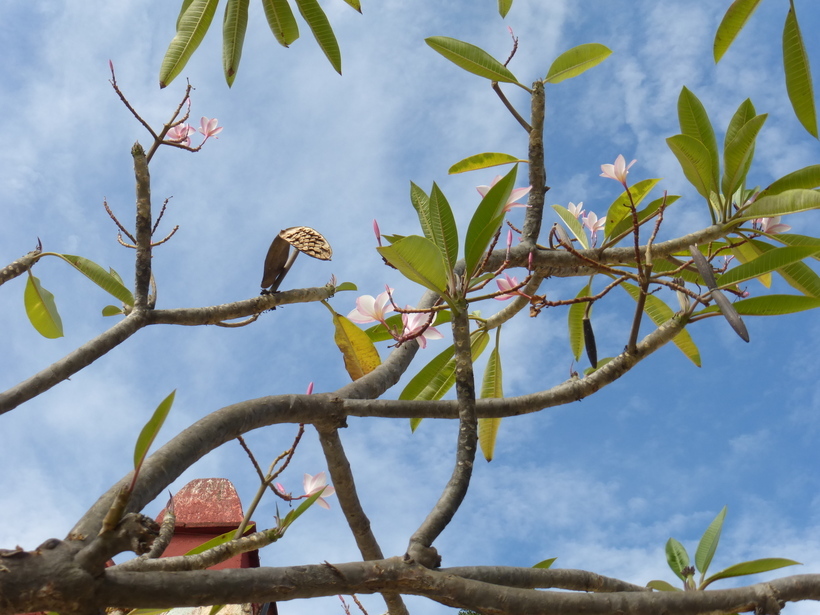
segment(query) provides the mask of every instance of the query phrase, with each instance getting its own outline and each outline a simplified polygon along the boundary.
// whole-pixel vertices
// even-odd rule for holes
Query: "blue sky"
[[[157,0],[111,3],[12,2],[0,6],[0,49],[4,56],[0,159],[0,262],[9,263],[42,241],[46,250],[83,255],[132,279],[132,253],[116,244],[116,229],[101,207],[104,198],[124,222],[131,221],[134,193],[130,146],[149,137],[118,100],[108,84],[110,58],[124,94],[154,127],[169,119],[189,79],[194,86],[192,118],[217,117],[225,130],[196,155],[164,147],[151,163],[153,203],[172,196],[163,227],[181,226],[174,239],[154,252],[160,308],[217,305],[257,295],[265,252],[276,231],[303,224],[322,231],[335,248],[331,264],[300,258],[282,288],[323,285],[332,275],[357,283],[360,293],[338,293],[331,305],[346,315],[359,294],[377,294],[389,282],[399,302],[414,303],[421,292],[380,263],[370,224],[377,217],[384,233],[416,234],[419,225],[408,199],[410,180],[428,190],[434,180],[448,196],[463,232],[478,198],[475,187],[493,179],[493,170],[448,177],[449,165],[475,152],[502,151],[526,157],[526,137],[483,80],[459,70],[423,43],[425,36],[442,35],[468,40],[504,60],[509,52],[508,24],[521,40],[510,68],[524,84],[543,77],[557,53],[583,42],[600,42],[614,50],[608,61],[578,78],[547,88],[547,204],[577,202],[602,215],[619,192],[617,184],[599,177],[600,166],[620,154],[637,159],[629,180],[663,177],[660,188],[683,197],[667,215],[665,238],[709,224],[705,205],[685,180],[664,139],[678,132],[675,104],[684,84],[702,100],[720,136],[745,97],[770,116],[760,137],[749,182],[764,185],[792,170],[817,162],[818,146],[804,132],[786,104],[779,47],[785,4],[765,1],[718,68],[711,61],[711,39],[728,2],[683,0],[587,2],[518,0],[505,21],[492,2],[365,2],[362,16],[338,0],[323,3],[342,47],[344,77],[335,74],[307,32],[289,50],[277,46],[255,1],[238,78],[230,91],[222,79],[219,18],[180,78],[164,91],[157,88],[159,64],[172,35],[178,5]],[[494,462],[477,464],[470,493],[456,520],[436,542],[446,565],[495,564],[528,566],[557,555],[557,566],[587,569],[637,582],[674,578],[664,562],[663,545],[673,535],[693,551],[703,530],[725,504],[730,509],[714,569],[756,557],[785,556],[807,564],[793,572],[814,572],[820,565],[820,480],[817,476],[820,396],[814,355],[820,336],[815,313],[746,321],[752,340],[747,346],[718,318],[690,327],[704,364],[697,369],[671,344],[599,394],[581,402],[502,422]],[[144,330],[86,370],[1,418],[5,472],[0,473],[0,545],[33,548],[47,537],[62,536],[102,492],[128,471],[133,441],[155,406],[174,388],[178,396],[161,441],[223,405],[264,395],[302,392],[311,380],[319,391],[333,391],[348,381],[324,306],[312,304],[281,308],[243,329],[160,327]],[[351,419],[342,435],[372,524],[386,554],[403,554],[408,538],[437,499],[452,469],[456,423],[428,420],[412,435],[406,421]],[[3,390],[37,372],[113,324],[98,314],[111,299],[63,263],[45,258],[34,272],[56,297],[67,335],[59,340],[42,339],[29,325],[22,306],[23,277],[4,285],[0,294]],[[552,309],[504,326],[502,354],[506,395],[524,394],[563,382],[572,367],[563,309]],[[359,557],[334,499],[332,511],[313,510],[261,558],[268,565],[350,561]],[[173,485],[174,492],[194,477],[224,476],[233,480],[246,503],[256,490],[254,473],[238,444],[230,444],[202,460]],[[595,305],[595,323],[600,356],[615,356],[625,345],[633,303],[623,292]],[[299,492],[302,474],[326,469],[315,435],[310,429],[282,483]],[[290,444],[295,427],[251,433],[247,438],[263,466]],[[820,12],[812,2],[796,2],[804,34],[818,29]],[[548,280],[542,288],[552,299],[574,296],[582,282]],[[787,221],[802,235],[820,233],[816,214]],[[440,605],[409,599],[415,613],[448,613]],[[282,613],[315,613],[318,606],[294,601]],[[434,341],[416,358],[419,367],[445,346]],[[529,109],[522,90],[505,89],[520,110]],[[270,501],[255,516],[260,526],[272,521]],[[807,35],[811,61],[820,67],[820,50]],[[382,612],[380,599],[364,597],[371,613]],[[794,604],[787,613],[808,614],[813,607]],[[338,610],[336,599],[324,599],[323,612]],[[755,281],[748,291],[767,292]]]

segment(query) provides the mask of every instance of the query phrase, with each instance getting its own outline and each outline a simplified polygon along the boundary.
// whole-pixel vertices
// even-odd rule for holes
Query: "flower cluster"
[[[390,330],[386,322],[386,314],[395,311],[392,303],[391,294],[394,289],[386,286],[386,291],[380,294],[375,298],[369,295],[360,296],[356,301],[357,307],[347,315],[349,320],[358,324],[365,324],[375,322],[381,323]],[[443,335],[434,327],[427,326],[428,315],[420,312],[402,313],[403,331],[400,337],[404,339],[417,339],[421,348],[426,348],[427,340],[442,339]],[[410,305],[404,308],[408,310],[413,309]]]
[[[187,147],[191,147],[191,135],[198,131],[194,126],[182,123],[174,126],[166,132],[166,139],[171,142],[179,144]],[[205,137],[200,147],[211,137],[218,138],[217,136],[224,128],[217,126],[218,122],[217,118],[209,118],[202,116],[199,131]]]

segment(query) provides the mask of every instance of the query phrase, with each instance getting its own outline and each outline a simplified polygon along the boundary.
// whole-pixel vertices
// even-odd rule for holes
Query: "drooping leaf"
[[[448,278],[444,258],[439,248],[429,239],[415,235],[411,235],[398,240],[389,246],[382,246],[377,248],[378,252],[407,278],[421,285],[442,295],[446,294]]]
[[[62,322],[56,307],[53,294],[42,287],[38,278],[33,275],[29,275],[24,292],[24,302],[26,313],[31,323],[40,334],[49,339],[55,339],[63,336]]]
[[[730,6],[723,18],[716,32],[713,48],[715,63],[719,62],[735,38],[759,4],[761,0],[735,0]]]
[[[360,13],[362,13],[360,0],[344,0],[346,3]]]
[[[760,197],[745,209],[738,219],[743,220],[780,216],[820,208],[820,191],[804,189],[792,189],[775,194]]]
[[[481,398],[503,398],[502,370],[500,354],[497,337],[496,345],[491,352],[484,374],[481,392]],[[478,418],[478,435],[480,448],[485,458],[489,463],[493,458],[497,434],[502,418]]]
[[[504,217],[504,208],[515,183],[518,165],[516,165],[492,187],[491,187],[478,206],[470,221],[465,239],[465,250],[466,272],[468,279],[477,273],[477,269],[482,261],[492,238],[499,229]]]
[[[331,313],[335,330],[334,340],[343,356],[346,370],[353,381],[357,380],[379,366],[381,362],[379,354],[368,334],[357,326],[347,318],[335,312],[331,306],[323,301],[323,303]]]
[[[554,558],[549,558],[541,561],[533,566],[533,568],[549,569],[552,565],[557,559],[557,557],[552,557]]]
[[[717,285],[713,267],[706,259],[703,255],[699,247],[694,245],[689,245],[689,251],[695,265],[705,285],[710,289],[715,289]]]
[[[238,68],[242,52],[248,19],[248,12],[249,0],[228,0],[223,21],[223,67],[226,80],[229,87],[233,84]]]
[[[438,246],[444,258],[449,276],[453,269],[457,260],[459,247],[458,234],[456,225],[452,210],[445,196],[434,182],[431,192],[428,206],[429,226],[431,234],[429,238]]]
[[[452,165],[448,171],[449,174],[455,174],[507,164],[520,162],[527,163],[527,160],[523,160],[509,154],[490,152],[486,152],[468,157]]]
[[[554,84],[581,74],[604,61],[613,52],[603,44],[594,43],[587,43],[575,47],[560,54],[553,62],[543,82]]]
[[[277,41],[283,46],[287,47],[299,38],[298,24],[287,0],[262,0],[263,6],[268,24]]]
[[[608,210],[606,215],[605,236],[610,237],[615,227],[621,222],[626,219],[631,221],[627,222],[629,230],[632,228],[631,219],[630,201],[637,207],[661,179],[644,179],[629,188],[629,194],[625,191],[612,203]],[[631,195],[632,201],[629,200]]]
[[[321,49],[337,73],[342,74],[341,55],[338,43],[328,20],[325,14],[317,0],[295,0],[300,13],[307,23]]]
[[[807,131],[816,138],[818,137],[817,118],[809,61],[794,9],[792,4],[786,18],[783,34],[783,58],[787,92],[797,118]]]
[[[104,290],[127,305],[133,306],[134,300],[132,293],[122,283],[117,277],[106,271],[100,266],[92,261],[83,257],[69,254],[61,254],[60,256],[66,261]]]
[[[471,44],[448,37],[435,36],[424,39],[426,43],[436,51],[460,67],[469,72],[496,82],[505,82],[518,84],[518,80],[504,65],[482,49]]]
[[[584,339],[583,320],[587,305],[587,302],[579,302],[570,305],[568,312],[568,329],[570,348],[575,361],[579,361],[584,347]],[[591,288],[591,284],[586,284],[575,297],[577,298],[589,296]]]
[[[795,565],[802,565],[801,563],[793,560],[781,558],[764,558],[737,564],[729,567],[711,576],[701,585],[701,589],[703,589],[714,581],[721,579],[760,573],[778,569],[784,567]]]
[[[820,187],[820,165],[811,165],[788,174],[774,182],[761,193],[760,197],[778,194],[788,190],[799,189],[811,189]]]
[[[591,320],[586,317],[582,319],[582,325],[585,350],[592,369],[597,369],[598,363],[597,347]]]
[[[638,219],[639,225],[656,214],[665,200],[665,206],[668,207],[680,199],[680,195],[668,195],[665,197],[660,197],[652,201],[642,210],[638,210]],[[616,244],[624,237],[631,232],[633,225],[631,215],[625,217],[619,222],[615,224],[602,247]]]
[[[724,506],[707,528],[700,540],[695,555],[695,565],[700,574],[704,576],[712,560],[720,539],[722,527],[728,507]]]
[[[183,0],[181,7],[175,26],[175,30],[179,30],[181,20],[190,5],[193,0]]]
[[[454,347],[450,346],[435,357],[416,374],[406,386],[399,396],[399,400],[435,400],[440,399],[451,389],[455,382],[455,370]],[[471,333],[471,351],[472,361],[476,360],[487,346],[489,339],[489,335],[485,329],[479,329]],[[413,431],[417,428],[422,419],[411,419],[410,424]]]
[[[645,297],[644,310],[645,312],[655,324],[659,326],[672,318],[674,314],[671,308],[655,295],[650,294]],[[672,341],[681,351],[689,359],[697,366],[701,367],[701,358],[698,349],[687,330],[683,329],[674,337]],[[637,301],[640,295],[640,290],[637,286],[624,282],[621,286]]]
[[[724,196],[728,198],[742,185],[749,170],[754,152],[756,139],[767,117],[767,113],[754,117],[739,129],[731,140],[727,139],[724,149],[724,172],[722,180],[722,188]]]
[[[112,305],[108,305],[110,306],[105,306],[102,310],[102,316],[107,317],[123,314],[123,309]]]
[[[667,561],[670,568],[680,579],[686,581],[682,573],[683,569],[689,566],[689,557],[685,549],[681,543],[673,538],[671,538],[667,541],[665,549]]]
[[[771,249],[770,250],[751,261],[730,269],[725,273],[717,278],[717,286],[726,287],[753,278],[802,260],[820,252],[820,246],[816,247],[806,246],[802,247],[792,246]]]
[[[143,428],[136,442],[134,453],[134,468],[138,472],[153,442],[160,430],[172,406],[175,396],[175,389],[159,404],[148,421]]]
[[[551,206],[556,212],[567,227],[579,242],[584,249],[589,249],[589,244],[588,239],[581,223],[566,207],[556,204]]]
[[[678,160],[687,179],[705,199],[709,199],[711,192],[717,192],[717,185],[712,174],[712,161],[707,148],[698,140],[687,135],[679,134],[666,139],[668,145]]]
[[[513,4],[513,0],[498,0],[498,7],[499,13],[503,19],[507,14]]]
[[[159,77],[160,87],[163,88],[170,84],[173,79],[181,73],[193,53],[199,46],[212,22],[219,0],[191,0],[178,20],[177,31],[168,48],[162,62]]]
[[[704,145],[709,155],[712,185],[717,187],[719,178],[719,158],[716,137],[707,113],[701,102],[689,89],[684,86],[681,91],[678,101],[678,114],[681,133],[695,139]]]

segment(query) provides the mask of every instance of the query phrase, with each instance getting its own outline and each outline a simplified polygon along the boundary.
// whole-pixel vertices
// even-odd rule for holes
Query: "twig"
[[[497,82],[493,81],[492,84],[492,88],[505,106],[522,127],[529,133],[532,131],[532,128],[517,111],[512,105],[506,97]]]

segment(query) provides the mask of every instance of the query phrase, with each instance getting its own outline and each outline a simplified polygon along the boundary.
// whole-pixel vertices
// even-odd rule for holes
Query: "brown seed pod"
[[[332,248],[325,238],[317,231],[311,228],[303,226],[298,226],[286,229],[280,232],[279,236],[298,250],[312,257],[322,260],[331,260],[332,254]]]

